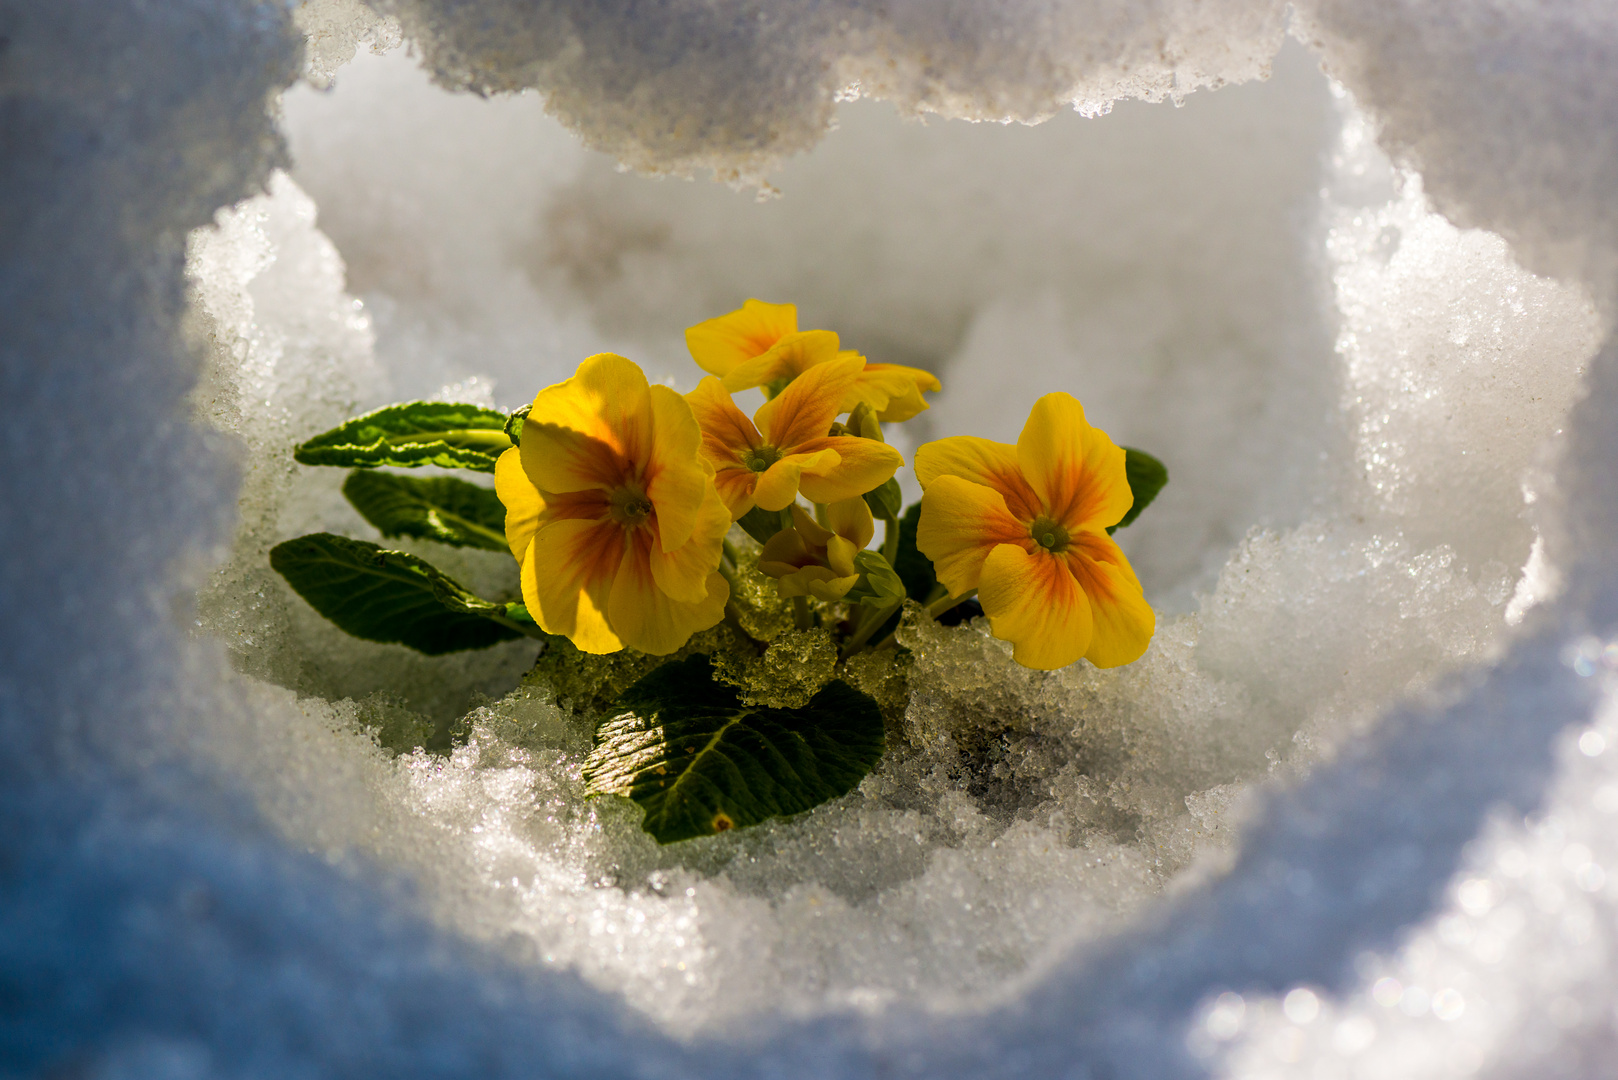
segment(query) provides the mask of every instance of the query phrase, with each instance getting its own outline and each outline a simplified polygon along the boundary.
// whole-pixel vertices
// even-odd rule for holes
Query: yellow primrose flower
[[[924,445],[916,452],[915,469],[924,492],[917,534],[917,548],[933,562],[938,580],[958,597],[975,588],[996,637],[1015,643],[1014,658],[1023,666],[1050,670],[1087,658],[1099,668],[1131,663],[1143,654],[1155,630],[1155,616],[1128,561],[1105,529],[1121,520],[1133,503],[1122,450],[1087,422],[1081,404],[1067,393],[1052,393],[1038,400],[1015,446],[972,437],[952,437]]]
[[[795,306],[748,299],[740,309],[689,328],[686,335],[689,350],[700,367],[721,378],[726,389],[734,393],[761,386],[773,394],[814,365],[860,354],[839,348],[839,337],[835,332],[820,330],[798,331]],[[882,422],[903,422],[929,408],[921,393],[941,391],[941,382],[929,372],[905,365],[867,363],[839,406],[839,413],[849,412],[862,401],[870,405]]]
[[[904,462],[898,452],[884,443],[855,436],[828,434],[847,389],[858,378],[863,362],[856,355],[817,365],[763,405],[749,422],[717,378],[707,377],[686,397],[701,429],[703,453],[713,469],[716,488],[734,518],[739,519],[755,506],[776,512],[793,504],[800,491],[813,502],[828,503],[856,497],[885,483]]]
[[[621,356],[600,353],[585,360],[572,378],[539,392],[522,426],[520,445],[504,452],[496,463],[496,491],[507,510],[506,539],[521,568],[522,593],[529,612],[545,632],[567,636],[583,652],[608,653],[627,647],[658,656],[675,651],[696,632],[719,623],[729,596],[729,585],[717,571],[723,539],[732,521],[700,452],[702,436],[689,404],[673,389],[649,384],[639,366]]]
[[[826,602],[840,601],[855,586],[861,573],[853,560],[874,537],[874,518],[864,498],[857,497],[832,503],[825,508],[829,529],[821,526],[798,503],[791,506],[795,527],[778,532],[765,544],[760,556],[759,567],[762,572],[777,579],[779,595],[784,598],[807,595]]]

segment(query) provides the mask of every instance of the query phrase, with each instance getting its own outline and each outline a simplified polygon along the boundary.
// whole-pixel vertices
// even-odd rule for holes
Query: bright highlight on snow
[[[379,1072],[406,1078],[473,1062],[488,1075],[1102,1075],[1149,1079],[1601,1075],[1612,1061],[1618,793],[1615,299],[1618,28],[1611,3],[1226,0],[606,5],[569,0],[324,0],[163,5],[69,0],[0,14],[7,243],[1,246],[6,507],[0,715],[10,758],[1,941],[19,986],[6,1064],[19,1075]],[[905,462],[870,500],[780,511],[768,543],[731,524],[727,611],[673,653],[585,652],[531,615],[494,480],[535,395],[599,353],[628,357],[675,398],[701,382],[680,334],[753,295],[796,303],[771,380],[727,393],[754,428],[764,390],[847,352],[938,378],[881,385],[821,434],[886,445]],[[1133,664],[1029,669],[989,621],[990,596],[938,611],[919,532],[918,446],[967,434],[1014,446],[1036,400],[1070,393],[1117,444],[1150,447],[1175,480],[1115,541],[1155,611],[1151,644]],[[594,520],[641,533],[656,508],[627,482]],[[286,585],[276,566],[297,567],[321,601],[370,592],[333,623]],[[1051,559],[1071,526],[1030,519],[1019,550]],[[721,763],[791,763],[727,790]],[[93,427],[98,454],[62,434],[67,415]],[[700,177],[655,183],[617,166]]]

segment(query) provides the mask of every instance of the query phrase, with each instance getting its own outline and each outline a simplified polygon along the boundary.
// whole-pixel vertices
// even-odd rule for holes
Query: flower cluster
[[[856,650],[893,617],[909,594],[894,568],[900,529],[896,474],[905,461],[883,438],[880,424],[906,421],[929,407],[923,394],[941,390],[939,380],[922,369],[869,362],[827,330],[799,330],[794,306],[748,300],[740,309],[690,328],[685,336],[694,361],[709,374],[686,396],[648,382],[635,363],[608,353],[588,358],[571,379],[539,392],[522,422],[519,443],[498,457],[495,488],[506,509],[505,537],[521,568],[523,602],[539,627],[595,654],[627,648],[664,656],[725,617],[736,560],[725,536],[734,522],[763,543],[758,565],[797,606],[801,626],[819,617],[836,623]],[[1154,617],[1126,557],[1109,535],[1135,504],[1123,450],[1088,422],[1078,400],[1057,392],[1039,399],[1015,446],[963,435],[928,443],[915,452],[915,473],[924,491],[913,545],[934,567],[933,595],[915,597],[937,614],[975,595],[994,635],[1012,642],[1018,663],[1048,670],[1084,659],[1106,668],[1141,657],[1154,631]],[[758,388],[766,398],[749,419],[732,395]],[[875,507],[886,524],[882,551],[866,550],[875,537]]]
[[[922,369],[871,363],[828,330],[798,330],[795,307],[748,300],[742,308],[688,329],[687,345],[706,375],[688,395],[650,382],[634,362],[599,353],[513,414],[450,402],[401,402],[352,419],[297,446],[299,463],[351,468],[342,494],[381,535],[512,554],[519,568],[521,602],[482,598],[417,554],[325,532],[278,543],[269,559],[291,588],[349,635],[440,654],[526,637],[549,641],[534,670],[579,710],[593,746],[580,768],[587,795],[626,797],[643,807],[642,828],[662,844],[684,841],[803,812],[852,790],[885,753],[891,709],[904,707],[903,668],[890,667],[884,704],[835,674],[883,668],[879,657],[848,663],[858,652],[895,647],[902,620],[980,612],[1022,665],[1051,670],[1084,659],[1106,668],[1141,657],[1154,631],[1154,615],[1111,531],[1130,522],[1168,478],[1155,458],[1115,446],[1067,393],[1040,398],[1015,446],[960,436],[921,445],[912,463],[924,497],[905,510],[896,473],[906,464],[882,430],[925,411],[940,382]],[[448,476],[411,477],[391,470],[428,466],[494,473],[494,489]],[[757,390],[764,399],[749,417],[733,396]],[[615,683],[608,670],[637,673],[633,683]]]

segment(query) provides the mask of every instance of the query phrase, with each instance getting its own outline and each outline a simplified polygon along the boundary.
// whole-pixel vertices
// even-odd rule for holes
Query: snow
[[[74,1068],[88,1075],[596,1075],[1581,1076],[1598,1074],[1618,1042],[1618,849],[1618,509],[1611,498],[1618,374],[1609,333],[1614,270],[1618,23],[1603,4],[1310,2],[1285,46],[1277,4],[748,5],[381,4],[418,52],[388,51],[395,29],[350,0],[275,5],[0,5],[4,472],[0,716],[10,757],[0,947],[18,1006],[0,1028],[7,1074]],[[335,492],[340,476],[292,465],[289,445],[361,407],[434,394],[513,405],[603,347],[688,387],[680,330],[750,294],[789,300],[873,356],[937,369],[947,389],[911,441],[964,431],[1010,438],[1038,392],[1070,388],[1104,428],[1167,459],[1174,483],[1124,540],[1164,618],[1148,657],[1128,669],[1027,673],[980,627],[907,629],[915,664],[903,746],[856,792],[801,819],[668,850],[650,844],[624,804],[581,799],[582,734],[544,682],[523,679],[531,646],[434,660],[347,639],[301,605],[263,565],[270,544],[316,527],[370,536]],[[445,730],[465,716],[465,742],[448,756],[383,751],[372,732]],[[777,185],[779,200],[614,172],[614,164]],[[511,587],[504,560],[419,548],[488,592]],[[1049,120],[1031,128],[901,116]],[[441,88],[539,91],[481,99]]]

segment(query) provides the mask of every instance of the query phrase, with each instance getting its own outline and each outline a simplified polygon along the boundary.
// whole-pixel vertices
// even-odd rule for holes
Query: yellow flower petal
[[[753,422],[735,405],[731,395],[716,378],[710,376],[705,378],[685,397],[701,430],[702,453],[716,469],[743,463],[746,452],[763,444],[763,440]]]
[[[838,577],[827,580],[815,580],[808,582],[809,595],[824,602],[833,603],[842,600],[858,581],[858,574]]]
[[[524,423],[521,441],[521,459],[526,472],[539,490],[559,493],[620,484],[633,463],[645,462],[653,446],[652,417],[648,384],[639,366],[616,354],[598,354],[584,360],[573,377],[539,392]]]
[[[702,434],[691,406],[677,392],[666,386],[649,387],[652,439],[644,466],[645,491],[656,512],[661,549],[668,552],[683,546],[691,537],[710,486],[711,467],[705,467],[701,456]]]
[[[652,655],[665,655],[682,647],[694,633],[717,624],[723,617],[729,594],[728,582],[717,572],[710,573],[706,582],[706,593],[700,601],[692,603],[676,600],[658,588],[651,569],[650,556],[655,542],[647,531],[641,529],[624,548],[621,562],[613,581],[607,608],[610,624],[625,646]]]
[[[827,542],[835,535],[832,531],[822,527],[801,504],[794,503],[791,508],[793,520],[793,530],[800,535],[811,548],[824,548]]]
[[[940,476],[954,476],[993,488],[1003,496],[1008,512],[1024,522],[1030,522],[1041,513],[1039,497],[1026,481],[1018,464],[1016,446],[976,437],[956,436],[925,444],[916,450],[914,462],[916,477],[926,492]]]
[[[850,498],[831,502],[826,507],[827,523],[832,532],[851,541],[857,549],[862,549],[869,545],[874,536],[874,519],[869,506],[863,498]]]
[[[854,558],[861,549],[843,536],[832,536],[827,544],[826,565],[839,576],[853,575],[857,578],[858,572],[854,564]]]
[[[832,436],[806,441],[795,448],[801,453],[818,453],[835,452],[836,461],[829,464],[804,465],[798,489],[811,501],[826,504],[853,498],[882,485],[903,465],[902,455],[892,447],[876,441],[852,436]]]
[[[686,399],[701,430],[701,454],[715,472],[715,481],[720,494],[735,521],[753,508],[757,475],[745,464],[748,453],[762,444],[762,439],[754,425],[735,404],[718,379],[710,376],[702,380]]]
[[[922,369],[902,365],[868,363],[851,391],[852,400],[845,398],[845,411],[850,411],[861,401],[869,403],[881,422],[904,422],[930,407],[921,395],[923,390],[934,392],[941,390],[941,384],[935,375]]]
[[[818,565],[803,536],[796,529],[784,529],[767,540],[760,554],[758,565],[761,572],[775,578],[787,576],[807,566]]]
[[[826,436],[839,412],[843,398],[863,369],[864,361],[857,356],[832,359],[816,365],[798,377],[777,396],[764,404],[755,414],[754,421],[766,444],[780,448],[784,452],[806,440]]]
[[[539,524],[539,518],[545,507],[543,498],[524,472],[519,451],[514,447],[503,452],[497,460],[495,475],[496,494],[506,508],[505,533],[512,554],[520,562]]]
[[[758,481],[752,495],[757,505],[768,511],[778,511],[792,505],[796,498],[805,473],[810,470],[824,471],[834,469],[840,460],[837,451],[826,448],[810,453],[792,454],[782,458],[757,475]]]
[[[948,589],[951,596],[961,596],[979,586],[983,562],[995,547],[1005,544],[1033,545],[1026,526],[1011,515],[999,490],[955,476],[937,476],[922,498],[917,534],[917,548],[933,563],[938,581]]]
[[[1124,468],[1124,452],[1087,422],[1082,405],[1068,393],[1046,394],[1036,402],[1017,443],[1017,458],[1023,475],[1040,497],[1048,515],[1070,528],[1104,528],[1120,521],[1133,502]]]
[[[733,393],[781,380],[792,381],[814,366],[847,355],[840,352],[838,335],[833,331],[809,330],[785,335],[764,353],[736,367],[723,377],[724,386]]]
[[[1076,662],[1090,646],[1093,630],[1091,605],[1084,590],[1069,571],[1066,559],[1040,549],[1031,553],[1017,543],[995,546],[983,564],[978,596],[996,637],[1013,642],[1015,662],[1034,669],[1053,670]]]
[[[1134,497],[1128,481],[1126,466],[1126,452],[1114,444],[1105,432],[1092,426],[1085,429],[1083,436],[1084,473],[1072,504],[1061,519],[1072,530],[1103,530],[1118,523],[1133,505]]]
[[[737,366],[767,351],[783,336],[797,331],[796,308],[790,304],[772,304],[749,298],[741,308],[692,327],[686,331],[687,344],[693,358],[700,367],[715,375],[724,376]]]
[[[838,576],[830,569],[817,565],[799,569],[777,580],[778,595],[783,598],[798,596],[811,596],[827,602],[835,602],[842,599],[858,580],[858,576]]]
[[[719,566],[723,540],[732,522],[730,513],[709,481],[707,491],[694,518],[692,531],[686,543],[672,550],[663,550],[661,544],[653,545],[649,557],[653,580],[662,592],[681,602],[695,603],[704,599],[708,578]],[[658,527],[663,527],[659,516]]]
[[[738,520],[757,505],[753,497],[759,475],[744,467],[733,467],[717,471],[714,478],[716,489],[734,520]]]
[[[1118,545],[1103,533],[1084,532],[1075,536],[1066,556],[1069,569],[1090,600],[1095,630],[1084,656],[1098,667],[1113,667],[1133,662],[1145,652],[1155,631],[1155,614],[1144,598],[1141,585]]]
[[[540,627],[548,633],[568,636],[581,651],[606,654],[623,648],[624,644],[609,625],[606,614],[615,576],[623,560],[625,546],[623,529],[609,521],[574,518],[544,523],[535,534],[522,562],[522,583],[525,605]]]

